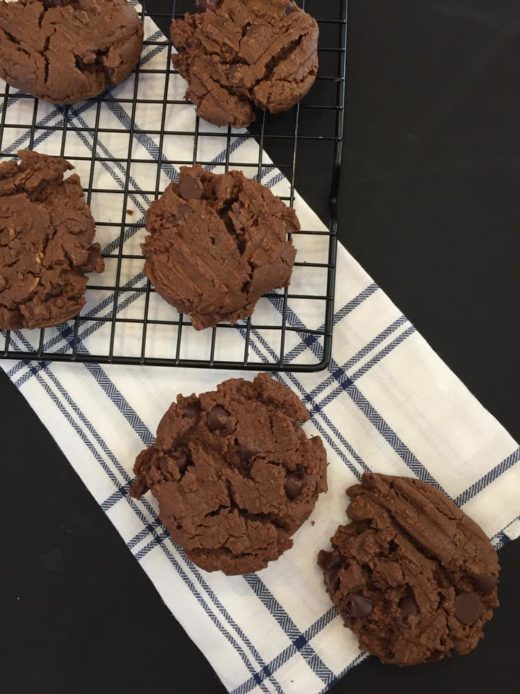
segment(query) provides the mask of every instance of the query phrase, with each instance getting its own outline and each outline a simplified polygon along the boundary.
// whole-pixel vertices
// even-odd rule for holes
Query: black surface
[[[515,0],[436,0],[350,0],[349,73],[346,168],[342,186],[342,239],[481,401],[520,439],[518,294],[519,220],[520,4]],[[151,692],[222,692],[208,664],[169,613],[144,574],[23,399],[2,375],[0,379],[3,495],[0,513],[2,532],[0,662],[0,692],[9,694],[50,692],[54,694],[135,692],[142,687]],[[518,691],[520,542],[501,550],[503,573],[500,589],[502,604],[475,654],[439,664],[403,670],[382,666],[371,658],[349,674],[335,691],[416,693]],[[313,205],[317,203],[313,181],[319,174],[318,163],[298,187]]]

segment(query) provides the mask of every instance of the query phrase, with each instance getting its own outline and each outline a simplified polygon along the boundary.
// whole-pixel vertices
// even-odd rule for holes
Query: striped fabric
[[[167,606],[208,659],[227,689],[237,694],[249,692],[322,692],[364,657],[325,594],[315,557],[344,517],[346,488],[366,470],[419,477],[441,488],[483,527],[498,547],[520,534],[520,448],[498,422],[481,406],[346,250],[340,247],[333,358],[327,371],[309,375],[279,374],[274,376],[298,393],[313,415],[306,432],[321,435],[327,448],[329,491],[320,498],[311,519],[295,535],[293,548],[259,574],[228,578],[199,570],[165,535],[150,496],[136,502],[127,495],[132,465],[137,453],[152,441],[159,418],[177,394],[209,390],[233,373],[194,370],[49,363],[0,362],[8,375],[34,409],[160,593]],[[95,150],[107,159],[95,170],[91,188],[113,186],[115,193],[130,185],[133,211],[141,221],[157,177],[158,141],[146,131],[158,127],[153,104],[135,113],[132,134],[142,163],[128,171],[116,160],[127,155],[132,106],[117,101],[133,91],[130,83],[113,90],[113,99],[103,105],[102,119],[113,132],[97,135],[91,129],[96,105],[85,104],[69,109],[67,125],[86,129],[68,134],[65,156],[86,156],[76,167],[83,178],[90,168],[89,155]],[[46,124],[64,128],[64,112],[58,108],[22,99],[12,92],[7,111],[1,114],[3,123],[36,123],[34,141],[25,127],[4,129],[1,151],[11,153],[29,144],[42,153],[61,154],[61,133],[45,129]],[[321,344],[299,330],[322,320],[304,305],[291,307],[288,319],[294,328],[294,343],[286,347],[293,360],[315,361]],[[142,295],[131,290],[145,284],[139,262],[122,279],[128,291],[116,297],[118,314],[133,316]],[[169,113],[169,129],[191,129],[194,117],[192,106],[180,104]],[[117,201],[92,194],[91,204],[96,219],[118,218]],[[112,310],[114,296],[92,291],[86,311],[102,317]],[[81,349],[94,352],[103,342],[103,322],[85,326]],[[263,182],[284,196],[288,183],[264,156]],[[277,351],[268,333],[252,332],[252,349],[263,360]],[[231,145],[242,161],[258,161],[257,144],[238,135]],[[325,230],[323,224],[298,196],[295,205],[304,229]],[[58,351],[69,349],[70,328],[45,331],[45,341]],[[142,57],[143,66],[165,68],[166,47],[146,47]],[[203,157],[212,159],[216,171],[223,160],[222,139],[207,137]],[[296,239],[300,257],[311,258],[320,251],[315,236]],[[148,96],[164,94],[164,75],[149,72],[146,85]],[[172,163],[185,145],[180,135],[163,146]],[[161,189],[178,174],[175,165],[166,161],[160,169]],[[143,233],[132,227],[126,234],[125,248],[137,248]],[[264,300],[259,308],[272,320],[279,314],[280,304]],[[28,330],[12,336],[17,347],[26,349],[34,338]],[[318,289],[323,278],[295,277],[294,283]],[[118,238],[102,237],[106,253],[118,248]],[[183,95],[181,79],[171,76],[170,92]],[[148,35],[159,36],[155,26],[147,20]],[[132,346],[132,331],[123,337],[127,350]],[[157,334],[155,349],[165,348]],[[168,310],[158,300],[157,311]]]

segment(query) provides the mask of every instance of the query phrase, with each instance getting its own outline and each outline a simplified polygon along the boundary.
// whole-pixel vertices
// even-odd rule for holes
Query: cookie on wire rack
[[[63,158],[49,156],[32,151],[20,151],[20,162],[8,161],[0,164],[0,329],[42,328],[57,325],[77,315],[85,303],[84,295],[87,283],[86,272],[103,272],[104,266],[98,243],[94,243],[95,222],[84,198],[79,176],[72,175],[64,179],[64,173],[74,167]]]
[[[178,52],[173,58],[174,66],[188,82],[187,98],[196,105],[198,116],[218,126],[246,127],[255,119],[255,107],[274,113],[288,110],[303,98],[315,82],[318,70],[318,23],[291,0],[198,0],[199,13],[187,14],[183,19],[173,20],[171,27],[171,40]]]
[[[294,210],[288,207],[266,187],[236,171],[214,175],[197,165],[193,167],[181,167],[179,180],[170,184],[160,198],[152,203],[147,213],[146,227],[149,234],[142,247],[145,260],[144,271],[159,294],[181,312],[189,314],[194,327],[200,330],[217,324],[222,321],[233,323],[251,315],[259,298],[269,290],[288,286],[296,254],[295,246],[286,236],[299,230],[299,223]]]
[[[99,95],[109,87],[119,84],[127,78],[139,61],[143,43],[142,23],[133,6],[125,0],[102,1],[98,0],[19,0],[15,2],[0,1],[0,77],[10,85],[34,96],[56,104],[73,104]]]

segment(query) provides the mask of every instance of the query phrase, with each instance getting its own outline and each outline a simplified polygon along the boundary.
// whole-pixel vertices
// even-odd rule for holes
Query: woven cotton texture
[[[177,394],[207,391],[237,372],[102,365],[4,361],[0,363],[38,415],[156,587],[167,606],[202,651],[230,692],[321,692],[363,657],[326,595],[315,557],[345,517],[346,489],[366,470],[417,477],[440,487],[482,526],[497,547],[520,534],[520,448],[499,423],[482,407],[350,255],[339,248],[333,358],[327,371],[303,375],[288,373],[273,375],[292,389],[308,406],[313,419],[304,427],[309,435],[321,435],[327,448],[329,491],[321,496],[309,521],[294,535],[294,547],[260,573],[237,578],[207,573],[194,566],[168,538],[158,520],[156,505],[149,494],[139,502],[127,496],[133,461],[142,448],[152,443],[159,419]],[[89,188],[112,186],[116,192],[131,184],[133,211],[141,218],[153,197],[142,191],[161,189],[178,174],[174,167],[155,165],[159,141],[142,135],[152,122],[158,128],[163,106],[150,104],[134,115],[133,137],[144,163],[128,172],[110,161],[127,155],[130,105],[116,100],[132,94],[132,81],[112,91],[110,103],[103,107],[102,118],[122,131],[67,137],[67,151],[61,152],[61,133],[42,129],[32,140],[24,128],[3,131],[2,152],[11,154],[28,145],[43,153],[85,156],[85,169],[76,161],[81,177],[88,176],[92,151],[105,152],[108,161],[96,168]],[[304,329],[323,320],[309,305],[302,302],[290,312],[294,343],[285,347],[292,359],[317,360],[321,346]],[[1,122],[53,124],[63,128],[63,110],[21,98],[13,91]],[[189,105],[176,105],[167,113],[169,129],[191,129],[195,110]],[[81,337],[81,351],[95,353],[106,341],[101,323],[89,326]],[[91,204],[95,219],[121,218],[121,210],[111,209],[114,200],[92,193]],[[253,331],[252,348],[259,359],[271,360],[278,348],[265,333]],[[303,229],[326,230],[325,226],[298,195],[294,201]],[[111,310],[115,298],[92,289],[85,310],[99,316]],[[318,237],[294,237],[300,256],[310,260],[324,253]],[[67,123],[93,123],[96,105],[85,104],[69,109]],[[258,161],[258,144],[237,138],[232,146],[242,162]],[[118,315],[137,311],[141,295],[128,290],[116,298]],[[287,195],[288,182],[270,165],[262,181],[279,195]],[[141,63],[164,69],[167,47],[147,47]],[[216,171],[222,160],[222,139],[207,137],[203,157],[214,161]],[[146,283],[138,260],[120,280],[131,290]],[[56,350],[68,350],[70,333],[64,328],[44,332]],[[164,92],[164,73],[147,74],[146,89],[159,100]],[[258,309],[272,321],[279,313],[279,301],[263,299]],[[319,291],[322,278],[311,279],[296,274],[293,286]],[[143,229],[128,234],[124,247],[139,252]],[[22,331],[10,337],[20,349],[34,340],[34,332]],[[177,154],[187,146],[180,135],[160,145]],[[128,351],[137,340],[130,322],[120,347]],[[170,91],[182,96],[186,85],[178,76],[171,76]],[[154,335],[156,353],[169,349],[169,339]],[[204,334],[193,333],[191,349],[204,348]],[[116,240],[101,235],[105,252],[118,247]],[[172,310],[157,297],[156,316]],[[147,35],[158,36],[157,28],[147,19]],[[241,331],[232,331],[233,339],[244,339]],[[235,346],[222,343],[223,353]]]

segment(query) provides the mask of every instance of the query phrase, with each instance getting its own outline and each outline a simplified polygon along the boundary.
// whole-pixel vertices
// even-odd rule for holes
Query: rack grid
[[[141,64],[125,83],[97,98],[74,106],[55,107],[0,83],[0,161],[13,158],[18,150],[27,148],[67,158],[79,173],[97,225],[97,240],[101,243],[106,269],[102,275],[90,275],[85,306],[79,316],[56,328],[0,332],[0,358],[45,361],[89,362],[278,371],[318,371],[328,366],[332,344],[337,235],[337,197],[341,167],[346,76],[347,0],[334,3],[306,0],[297,3],[316,17],[320,26],[320,69],[315,86],[305,98],[289,112],[275,116],[260,112],[248,131],[213,127],[196,117],[194,108],[184,100],[185,83],[171,65],[172,46],[165,36],[171,19],[193,8],[193,2],[168,0],[170,12],[164,12],[165,0],[143,0],[138,6],[146,32]],[[234,325],[224,324],[197,333],[188,318],[161,300],[142,272],[143,262],[140,246],[145,236],[145,215],[147,207],[177,175],[179,166],[198,163],[218,173],[236,168],[267,185],[288,204],[295,207],[303,228],[292,237],[298,252],[290,287],[272,292],[262,299],[251,317]],[[317,162],[327,162],[327,176],[315,183],[328,191],[328,219],[325,225],[308,209],[296,191],[299,178]]]

